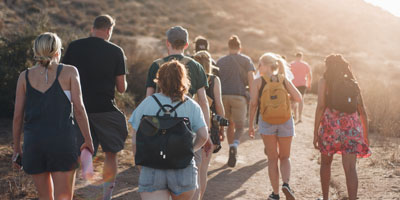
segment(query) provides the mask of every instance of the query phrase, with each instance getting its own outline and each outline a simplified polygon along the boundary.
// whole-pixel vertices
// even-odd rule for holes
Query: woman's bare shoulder
[[[70,75],[74,75],[78,74],[78,71],[76,67],[72,65],[63,65],[63,70],[66,74]]]

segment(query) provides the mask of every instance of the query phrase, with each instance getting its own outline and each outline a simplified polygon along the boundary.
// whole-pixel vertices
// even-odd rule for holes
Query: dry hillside
[[[287,0],[275,1],[253,0],[244,1],[236,0],[222,0],[218,1],[206,0],[199,1],[193,0],[170,0],[166,1],[150,0],[139,0],[135,1],[123,0],[110,1],[76,0],[55,1],[51,0],[26,1],[18,0],[8,0],[0,2],[0,31],[4,34],[14,33],[22,30],[25,26],[38,21],[48,21],[48,28],[63,33],[67,40],[87,35],[94,17],[102,13],[108,13],[117,18],[117,25],[115,31],[115,39],[122,40],[128,40],[134,38],[153,37],[162,40],[165,32],[168,27],[179,24],[188,28],[193,39],[199,33],[211,39],[213,47],[211,52],[222,55],[228,36],[234,33],[239,35],[244,43],[244,49],[256,58],[261,51],[276,51],[280,53],[291,55],[297,50],[301,50],[311,55],[325,55],[334,51],[343,53],[350,56],[369,56],[374,58],[395,60],[400,56],[399,49],[400,19],[360,0],[313,0],[305,1]],[[130,42],[120,44],[126,48]]]

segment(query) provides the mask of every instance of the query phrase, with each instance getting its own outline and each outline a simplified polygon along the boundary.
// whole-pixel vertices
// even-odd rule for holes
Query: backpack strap
[[[186,102],[187,98],[186,96],[184,100],[184,101],[179,102],[178,104],[173,107],[172,106],[167,104],[163,105],[161,103],[155,95],[153,94],[152,96],[153,98],[159,106],[160,108],[161,109],[157,112],[156,116],[157,115],[158,117],[161,111],[162,110],[166,116],[171,116],[169,115],[173,112],[175,112],[175,116],[176,118],[177,116],[176,109],[185,102]],[[166,108],[166,107],[170,108],[168,111]]]
[[[256,115],[256,124],[258,124],[259,117],[260,111],[260,103],[261,97],[263,90],[267,84],[267,82],[264,76],[261,77],[262,84],[261,82],[261,86],[259,90],[258,101],[258,105]]]
[[[266,84],[271,83],[272,82],[270,77],[266,76],[268,75],[263,75],[262,78],[263,79],[265,80]]]
[[[175,114],[177,113],[174,111],[176,111],[176,109],[184,103],[186,102],[187,98],[186,96],[185,99],[182,101],[181,101],[170,110],[171,113],[174,112],[176,113]]]
[[[165,63],[164,59],[162,58],[160,58],[156,60],[153,62],[157,63],[158,66],[161,67],[161,65]]]
[[[164,108],[164,107],[155,95],[153,93],[152,97],[156,102],[159,106],[161,110],[165,113],[166,113],[169,111]],[[160,112],[159,110],[158,114]]]
[[[283,74],[278,74],[277,78],[278,76],[278,80],[280,83],[284,83],[285,78]]]
[[[189,57],[183,56],[183,58],[179,60],[182,64],[186,66],[191,60]]]
[[[186,66],[191,60],[189,57],[183,56],[183,58],[179,60],[179,62]],[[161,65],[169,61],[170,60],[166,61],[163,59],[165,58],[160,58],[156,60],[153,62],[157,63],[158,66],[161,67]]]

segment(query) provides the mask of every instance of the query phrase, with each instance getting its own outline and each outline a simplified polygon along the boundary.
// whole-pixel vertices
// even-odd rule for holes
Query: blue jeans
[[[142,167],[139,178],[139,188],[138,192],[153,192],[159,190],[168,190],[175,195],[179,195],[185,192],[198,188],[197,179],[198,170],[193,159],[188,167],[181,169],[157,169],[144,166]]]

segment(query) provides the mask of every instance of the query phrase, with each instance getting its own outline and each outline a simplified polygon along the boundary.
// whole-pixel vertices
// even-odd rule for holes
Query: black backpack
[[[334,109],[341,112],[349,113],[353,113],[357,111],[360,92],[358,85],[356,80],[352,79],[345,74],[341,75],[339,79],[335,80],[332,84],[330,89],[328,92],[328,106],[329,108]]]
[[[150,116],[144,115],[141,120],[136,136],[137,144],[137,149],[135,157],[135,164],[160,169],[182,169],[188,166],[193,158],[194,154],[193,149],[194,139],[195,135],[190,128],[190,120],[186,117],[177,117],[176,108],[183,104],[187,99],[178,103],[175,107],[168,105],[162,105],[155,95],[151,95],[160,107],[160,109],[155,116]],[[164,111],[164,115],[160,116],[160,111]],[[175,112],[174,116],[170,115]]]

